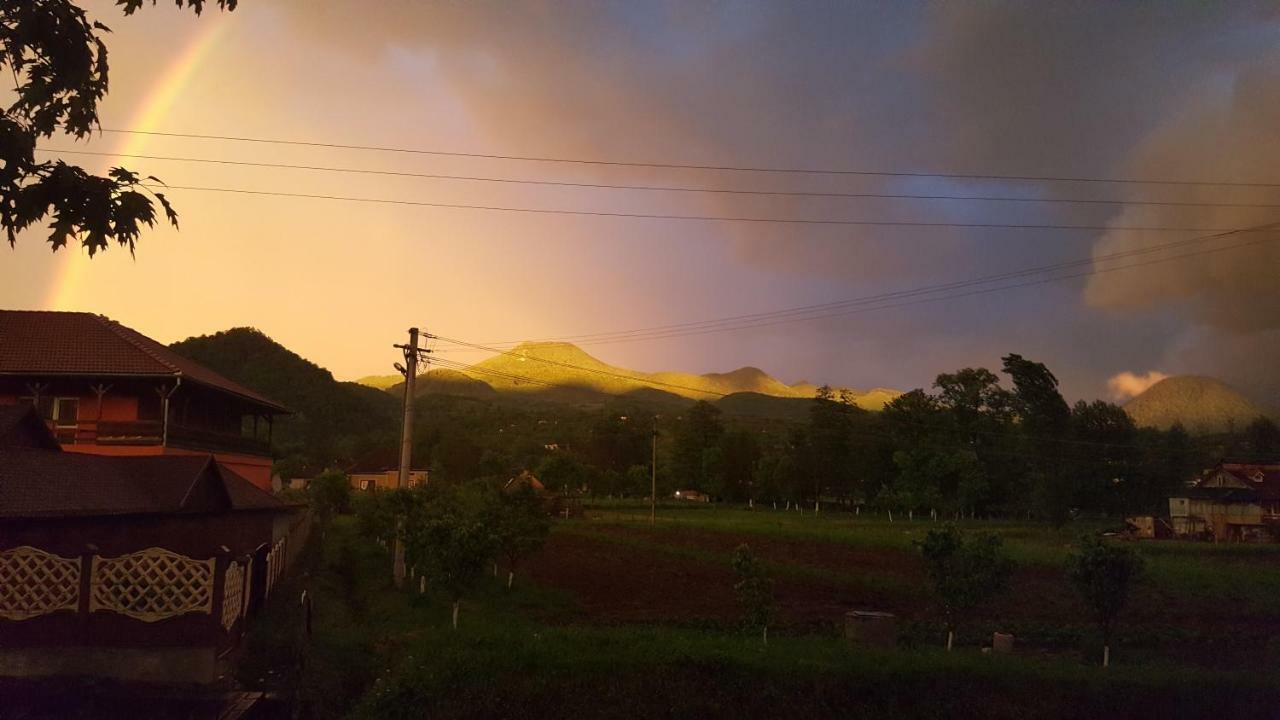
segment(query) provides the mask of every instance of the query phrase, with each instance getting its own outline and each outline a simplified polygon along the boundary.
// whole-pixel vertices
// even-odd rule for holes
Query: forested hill
[[[487,391],[536,395],[552,399],[579,400],[592,395],[647,397],[653,400],[707,400],[713,402],[722,397],[744,395],[733,404],[751,408],[749,414],[785,416],[790,415],[789,405],[776,399],[811,399],[817,388],[805,382],[789,385],[754,367],[744,367],[725,373],[698,374],[668,371],[648,373],[613,366],[603,362],[571,343],[553,342],[523,343],[507,353],[495,355],[476,364],[474,370],[434,370],[428,376],[432,382],[421,385],[420,393],[434,391],[472,396],[493,394]],[[869,391],[849,390],[855,404],[865,409],[878,410],[901,393],[877,387]],[[397,392],[399,380],[397,376],[371,376],[357,381],[370,386]]]
[[[1263,410],[1228,385],[1209,377],[1187,375],[1167,378],[1157,383],[1127,403],[1124,408],[1137,425],[1166,429],[1179,422],[1192,434],[1209,434],[1225,432],[1231,429],[1240,430],[1264,414]]]
[[[399,402],[389,394],[351,382],[337,382],[329,371],[297,355],[254,328],[241,327],[188,339],[170,345],[171,349],[259,392],[293,410],[295,414],[275,419],[275,448],[284,475],[309,474],[332,464],[348,465],[392,439],[398,425]]]

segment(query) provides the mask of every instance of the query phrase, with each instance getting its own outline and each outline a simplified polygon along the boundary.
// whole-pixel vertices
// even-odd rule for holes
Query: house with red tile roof
[[[36,407],[66,452],[121,456],[213,454],[219,462],[264,490],[271,488],[271,433],[274,417],[290,412],[284,406],[191,360],[178,355],[164,345],[103,316],[81,312],[25,311],[0,310],[0,405],[30,404]]]
[[[1169,499],[1171,520],[1176,535],[1209,537],[1217,541],[1280,541],[1280,462],[1259,463],[1224,460],[1206,472],[1191,486],[1175,494]]]
[[[246,619],[267,599],[273,584],[303,545],[310,522],[305,506],[286,505],[207,453],[112,456],[61,450],[52,432],[30,405],[0,406],[0,677],[88,676],[152,682],[211,683],[220,672],[222,661],[239,645]]]

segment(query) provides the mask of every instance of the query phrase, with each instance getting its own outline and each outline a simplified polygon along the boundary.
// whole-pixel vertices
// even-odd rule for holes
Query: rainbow
[[[140,130],[154,130],[160,128],[192,76],[225,34],[230,24],[229,13],[210,13],[197,21],[198,29],[179,55],[171,62],[162,75],[151,87],[139,109],[123,129]],[[69,246],[55,255],[54,277],[45,296],[44,307],[57,310],[88,309],[77,307],[78,301],[77,292],[90,268],[91,261],[85,253]],[[118,146],[112,151],[121,154],[139,154],[145,151],[150,138],[146,135],[122,134]]]

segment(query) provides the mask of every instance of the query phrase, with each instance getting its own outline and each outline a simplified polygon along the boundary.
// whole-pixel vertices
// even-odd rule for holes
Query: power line
[[[703,321],[692,323],[658,327],[652,330],[620,331],[614,335],[603,334],[575,343],[586,346],[667,339],[745,330],[796,322],[802,322],[955,299],[1097,275],[1275,242],[1278,238],[1274,235],[1266,238],[1104,268],[1095,267],[1079,272],[959,292],[944,292],[979,286],[1003,279],[1010,279],[1066,269],[1094,261],[1078,261],[1008,273],[1002,275],[886,293],[836,303],[793,309],[808,312],[778,311],[742,317],[747,319],[726,324],[736,318]],[[1274,231],[1280,223],[1207,237],[1216,238],[1236,234]],[[516,342],[483,344],[485,349],[495,351],[506,345],[521,344]],[[885,303],[889,300],[931,295],[943,293],[934,297],[925,297],[905,302]],[[519,342],[571,341],[574,336]],[[1098,260],[1118,258],[1138,253],[1131,251],[1127,253],[1116,253]],[[1169,249],[1167,244],[1158,249]]]
[[[213,187],[174,185],[143,185],[149,189],[162,191],[183,190],[271,197],[280,197],[451,209],[479,210],[528,214],[689,221],[740,222],[762,224],[787,224],[829,226],[903,227],[1083,231],[1136,232],[1225,232],[1231,228],[1204,228],[1169,226],[1137,226],[1071,225],[1047,223],[982,223],[856,220],[811,218],[778,218],[743,216],[666,214],[538,208],[406,200],[386,198],[366,197]]]
[[[517,345],[523,342],[581,341],[591,342],[631,336],[646,335],[689,329],[704,329],[725,324],[793,316],[892,299],[944,291],[1050,272],[1154,253],[1246,233],[1258,232],[1280,227],[1280,222],[1166,242],[1135,249],[1022,269],[960,281],[931,285],[905,290],[887,292],[830,302],[788,308],[772,311],[738,315],[704,320],[624,330],[569,335],[530,340],[493,342],[485,344],[502,346]]]
[[[552,388],[563,387],[557,384],[528,377],[481,367],[471,364],[440,358],[433,358],[432,362],[444,368],[473,373],[485,376],[509,380],[517,384],[524,383],[543,386]]]
[[[718,194],[725,195],[847,199],[902,199],[936,201],[956,201],[1134,206],[1249,209],[1278,209],[1280,203],[1239,203],[1083,198],[1054,198],[993,195],[962,195],[940,194],[762,190],[685,186],[574,182],[415,172],[333,166],[154,155],[43,148],[37,148],[42,152],[64,155],[92,156],[221,165],[227,166],[295,170],[424,179],[589,189]]]
[[[1147,266],[1160,263],[1273,242],[1278,238],[1273,237],[1222,247],[1186,253],[1170,257],[1108,268],[1092,268],[1087,271],[1024,282],[917,299],[911,301],[863,307],[797,318],[772,319],[768,321],[728,327],[669,333],[665,335],[626,338],[600,341],[591,344],[607,344],[661,339],[744,330],[793,322],[814,320],[943,301],[1044,284],[1064,280]],[[434,335],[437,339],[457,345],[498,354],[529,359],[573,369],[607,375],[643,383],[721,396],[726,394],[600,370],[542,358],[530,354],[516,353],[511,350]]]
[[[835,175],[1024,181],[1135,184],[1178,186],[1206,186],[1268,188],[1280,188],[1280,182],[1265,182],[1202,180],[1176,180],[1141,178],[1106,178],[1081,176],[1013,175],[974,173],[945,173],[941,172],[806,168],[794,167],[693,164],[665,162],[644,162],[541,156],[465,152],[397,147],[223,135],[102,128],[102,133],[143,135],[147,136],[218,141],[423,155],[516,161],[603,166],[788,174]]]

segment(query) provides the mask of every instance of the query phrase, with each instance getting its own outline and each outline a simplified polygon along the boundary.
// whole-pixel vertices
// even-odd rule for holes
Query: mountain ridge
[[[725,372],[698,374],[676,371],[641,372],[615,366],[599,360],[570,342],[527,342],[474,364],[471,370],[433,369],[425,375],[429,382],[437,381],[436,392],[458,390],[462,378],[487,385],[494,392],[538,394],[577,400],[590,395],[639,395],[657,400],[668,394],[671,400],[715,400],[739,394],[759,397],[758,403],[768,404],[768,399],[810,399],[818,387],[805,382],[789,385],[757,367],[745,366]],[[850,390],[856,404],[866,409],[879,410],[901,392],[885,388],[874,388],[867,391]],[[355,382],[394,393],[402,381],[398,375],[364,377]],[[480,391],[478,386],[470,386],[463,394],[473,394]],[[523,382],[517,378],[527,378],[535,382]]]
[[[1192,434],[1211,434],[1243,429],[1248,423],[1260,416],[1266,416],[1265,411],[1232,387],[1214,378],[1196,375],[1180,375],[1163,379],[1124,404],[1124,409],[1137,425],[1167,429],[1177,422]]]

